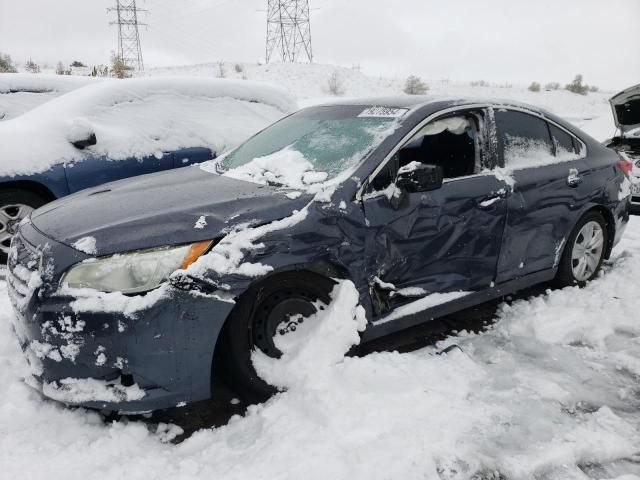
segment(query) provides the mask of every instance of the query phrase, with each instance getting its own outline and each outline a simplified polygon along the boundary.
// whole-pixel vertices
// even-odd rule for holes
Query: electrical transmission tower
[[[309,6],[309,0],[268,0],[267,23],[266,62],[269,63],[275,53],[284,62],[292,62],[305,61],[312,62],[313,58],[312,51]]]
[[[148,11],[136,8],[136,0],[117,0],[116,6],[107,10],[117,12],[117,20],[109,24],[118,26],[118,45],[117,56],[122,59],[125,65],[132,68],[140,71],[144,71],[144,66],[140,41],[139,30],[138,26],[147,25],[138,21],[138,12],[144,12]]]

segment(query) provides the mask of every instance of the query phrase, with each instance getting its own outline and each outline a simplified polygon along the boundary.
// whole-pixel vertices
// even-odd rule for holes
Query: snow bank
[[[104,156],[117,160],[134,157],[140,158],[186,147],[199,146],[208,147],[219,154],[243,140],[296,108],[295,103],[282,91],[277,88],[255,82],[196,78],[142,78],[103,82],[81,88],[53,100],[17,118],[0,123],[0,175],[13,175],[44,171],[54,164],[81,161],[89,155]],[[96,133],[97,144],[82,151],[72,146],[70,142],[85,137],[90,133]]]
[[[161,478],[225,478],[342,479],[425,478],[444,479],[507,478],[511,480],[586,478],[615,478],[638,472],[637,453],[640,449],[640,401],[638,395],[640,351],[636,280],[640,274],[640,223],[634,218],[604,275],[583,289],[569,288],[501,306],[496,323],[487,333],[470,335],[463,332],[432,347],[406,354],[380,353],[361,358],[342,358],[349,344],[357,341],[356,333],[362,322],[355,293],[349,284],[340,284],[333,293],[334,301],[309,326],[306,348],[288,350],[282,361],[257,362],[261,372],[288,389],[262,405],[251,407],[245,417],[233,417],[227,426],[200,431],[179,445],[164,444],[175,429],[163,424],[154,429],[138,422],[102,423],[94,413],[67,409],[43,400],[20,380],[29,371],[9,327],[12,315],[5,297],[0,297],[0,445],[0,460],[5,478],[61,479],[127,478],[131,480]],[[435,354],[453,343],[462,347],[444,355]]]
[[[344,356],[352,346],[360,343],[359,332],[364,330],[366,323],[365,311],[359,304],[359,293],[352,282],[339,282],[331,294],[332,302],[296,326],[296,330],[275,338],[275,345],[283,354],[279,360],[268,357],[259,351],[253,353],[253,363],[259,375],[271,384],[284,388],[325,388],[332,369],[344,360]]]

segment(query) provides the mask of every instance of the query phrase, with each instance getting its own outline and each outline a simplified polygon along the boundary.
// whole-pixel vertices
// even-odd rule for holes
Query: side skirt
[[[556,276],[557,268],[534,273],[509,281],[488,289],[471,293],[455,300],[432,307],[419,312],[382,323],[370,322],[361,336],[361,344],[396,332],[457,312],[518,291],[538,284],[550,281]]]

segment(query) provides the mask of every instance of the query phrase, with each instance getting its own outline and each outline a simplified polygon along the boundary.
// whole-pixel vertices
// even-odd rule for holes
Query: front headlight
[[[188,245],[150,249],[87,260],[73,267],[66,273],[61,282],[62,287],[77,288],[90,288],[105,292],[121,292],[127,294],[141,293],[156,288],[176,270],[186,268],[205,252],[213,242],[209,240]]]

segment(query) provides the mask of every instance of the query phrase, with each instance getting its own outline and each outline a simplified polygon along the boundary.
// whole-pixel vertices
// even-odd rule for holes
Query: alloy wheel
[[[10,204],[0,207],[0,251],[6,255],[8,255],[11,241],[17,230],[19,223],[33,211],[32,207],[28,205],[16,203],[17,204]]]
[[[590,279],[596,272],[601,261],[604,249],[604,234],[602,226],[597,222],[592,220],[584,224],[577,235],[573,246],[571,260],[571,266],[573,275],[576,281],[580,282],[584,282]]]

